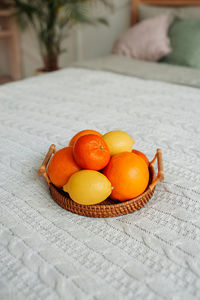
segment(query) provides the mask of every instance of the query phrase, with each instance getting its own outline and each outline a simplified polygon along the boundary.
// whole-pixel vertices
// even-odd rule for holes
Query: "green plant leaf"
[[[16,16],[21,26],[24,30],[29,24],[33,27],[36,33],[40,47],[40,49],[42,56],[50,57],[57,56],[62,52],[61,47],[62,42],[65,37],[65,26],[69,29],[74,25],[78,23],[91,25],[99,23],[105,25],[109,25],[106,19],[102,17],[93,17],[91,13],[94,4],[100,2],[106,6],[110,8],[109,0],[13,0],[14,5],[16,10],[15,16]]]
[[[102,17],[101,17],[97,19],[98,22],[104,25],[108,26],[109,24],[109,22],[107,21],[108,20]]]

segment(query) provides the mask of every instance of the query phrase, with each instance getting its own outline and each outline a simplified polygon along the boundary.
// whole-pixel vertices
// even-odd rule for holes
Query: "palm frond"
[[[97,17],[91,16],[91,11],[94,4],[100,2],[109,8],[113,7],[110,4],[109,0],[13,0],[14,5],[16,9],[16,13],[15,14],[22,28],[26,28],[30,24],[34,29],[37,35],[42,55],[45,53],[50,56],[58,56],[63,50],[61,47],[62,40],[64,39],[64,30],[67,25],[69,29],[74,25],[78,23],[87,24],[95,24],[100,23],[105,25],[109,25],[106,19],[102,17]]]

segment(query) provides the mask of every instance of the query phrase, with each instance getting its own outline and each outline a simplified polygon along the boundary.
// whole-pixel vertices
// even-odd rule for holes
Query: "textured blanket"
[[[106,72],[71,68],[47,75],[0,87],[0,300],[7,300],[45,300],[65,299],[70,300],[103,300],[120,299],[155,300],[159,299],[182,300],[200,299],[200,137],[200,89],[155,81],[150,81]],[[67,145],[68,141],[77,131],[89,128],[104,132],[116,129],[127,131],[136,141],[135,148],[145,152],[150,160],[159,146],[163,151],[165,180],[157,185],[154,196],[146,206],[139,211],[122,217],[106,219],[95,219],[78,216],[62,209],[51,198],[45,180],[38,177],[37,171],[51,143],[55,143],[58,149]]]

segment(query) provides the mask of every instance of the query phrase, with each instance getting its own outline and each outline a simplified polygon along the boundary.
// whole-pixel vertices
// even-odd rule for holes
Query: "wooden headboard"
[[[175,7],[182,6],[200,6],[200,0],[132,0],[132,23],[133,25],[137,23],[138,19],[138,15],[139,6],[140,4],[144,4],[158,6],[172,6],[170,7],[177,6]]]

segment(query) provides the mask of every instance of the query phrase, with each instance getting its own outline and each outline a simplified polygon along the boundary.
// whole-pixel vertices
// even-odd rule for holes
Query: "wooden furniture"
[[[132,25],[136,24],[138,21],[139,12],[138,14],[139,9],[139,5],[142,4],[158,6],[169,6],[173,7],[188,6],[199,6],[200,4],[200,0],[132,0]]]
[[[46,155],[42,164],[38,171],[39,175],[44,177],[48,183],[51,195],[55,202],[63,208],[74,213],[85,216],[98,218],[101,217],[114,217],[119,216],[130,213],[143,207],[150,199],[153,195],[156,186],[159,180],[164,181],[164,174],[162,157],[162,153],[161,149],[158,149],[153,160],[150,163],[149,168],[150,178],[148,187],[145,192],[136,198],[122,202],[108,198],[101,203],[94,205],[82,205],[75,202],[71,199],[67,193],[63,192],[63,190],[58,188],[52,184],[48,175],[47,168],[48,163],[52,155],[56,153],[55,145],[51,145],[47,154]],[[156,177],[153,165],[154,166],[156,159],[158,163],[158,172]]]
[[[4,40],[4,41],[6,45],[6,51],[8,51],[9,57],[8,65],[9,73],[10,74],[5,74],[5,76],[0,75],[0,84],[10,81],[15,80],[19,80],[22,78],[21,57],[21,52],[20,45],[18,28],[12,16],[13,12],[13,10],[9,9],[4,9],[0,10],[0,40]]]

